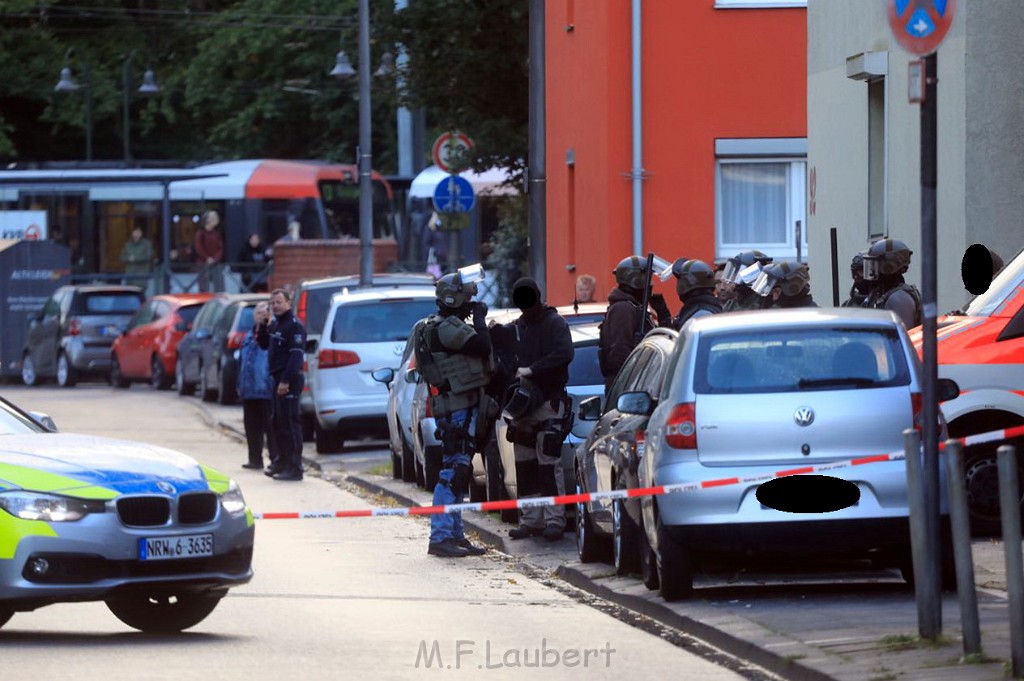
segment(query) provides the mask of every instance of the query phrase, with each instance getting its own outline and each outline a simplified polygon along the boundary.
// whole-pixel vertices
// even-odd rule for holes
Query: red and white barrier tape
[[[723,478],[691,483],[674,484],[651,487],[578,494],[508,500],[419,507],[376,508],[352,510],[293,512],[252,513],[254,518],[262,520],[393,516],[433,515],[469,511],[485,512],[555,505],[564,505],[589,502],[602,499],[618,499],[697,491],[708,488],[766,482],[773,479],[795,475],[819,473],[874,463],[905,459],[904,451],[861,457],[823,464],[780,470],[773,473],[755,476]],[[1010,428],[955,439],[962,444],[967,446],[1003,440],[1024,435],[1024,425]],[[940,443],[940,450],[945,448],[945,443]]]

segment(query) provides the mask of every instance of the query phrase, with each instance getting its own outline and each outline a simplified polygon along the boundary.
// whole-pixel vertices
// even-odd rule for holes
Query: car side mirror
[[[654,409],[654,401],[648,393],[644,391],[637,391],[633,392],[627,392],[620,395],[616,404],[616,408],[620,413],[636,415],[650,415]]]
[[[595,421],[599,420],[601,414],[602,396],[592,396],[580,401],[579,406],[578,413],[580,421]]]
[[[946,378],[939,378],[936,387],[936,394],[938,402],[943,402],[955,399],[960,395],[960,390],[959,386],[954,380]]]
[[[392,368],[385,367],[374,370],[371,373],[372,378],[376,381],[386,385],[390,385],[396,375]]]
[[[406,373],[406,383],[419,384],[421,380],[421,377],[417,369],[409,369]]]
[[[47,414],[41,412],[31,411],[28,413],[35,421],[50,432],[58,433],[58,429],[53,419]]]
[[[309,354],[313,354],[317,352],[318,345],[318,341],[315,339],[307,339],[305,347],[305,353]]]

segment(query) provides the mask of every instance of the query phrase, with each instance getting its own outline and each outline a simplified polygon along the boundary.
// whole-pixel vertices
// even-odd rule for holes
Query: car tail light
[[[911,392],[911,402],[913,418],[913,426],[918,433],[923,435],[923,397],[921,393],[917,392]]]
[[[357,353],[345,350],[323,349],[318,353],[318,365],[320,369],[337,368],[357,364],[361,361]]]
[[[227,338],[227,348],[232,350],[240,348],[245,337],[246,333],[240,331],[230,332]]]
[[[300,294],[297,302],[295,314],[299,321],[304,325],[306,324],[307,307],[308,291],[302,291]]]
[[[639,430],[635,432],[634,451],[637,458],[639,458],[643,456],[645,449],[645,444],[646,434],[644,430]]]
[[[439,395],[439,389],[434,386],[429,386],[429,396],[427,400],[426,400],[424,416],[426,418],[433,418],[432,407],[432,397]]]
[[[69,317],[68,322],[67,335],[72,336],[76,336],[81,335],[82,331],[81,325],[81,321],[79,317]]]
[[[665,440],[668,445],[676,449],[697,449],[697,443],[695,417],[695,402],[677,404],[673,407],[666,424],[666,433]]]

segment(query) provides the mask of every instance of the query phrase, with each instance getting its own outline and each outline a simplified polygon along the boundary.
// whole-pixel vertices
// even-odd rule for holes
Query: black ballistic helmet
[[[635,255],[622,259],[613,272],[618,285],[630,287],[634,289],[641,290],[645,289],[648,283],[649,278],[646,258]]]
[[[768,296],[775,287],[780,287],[783,295],[791,298],[809,293],[809,270],[806,264],[793,261],[782,261],[766,265],[752,286],[753,291],[761,296]]]
[[[739,272],[752,265],[756,262],[763,266],[772,262],[772,257],[758,250],[748,250],[740,253],[730,258],[726,261],[722,276],[723,280],[734,284],[739,282]]]
[[[691,259],[682,263],[677,274],[676,289],[677,293],[681,298],[692,290],[704,288],[713,290],[715,286],[714,270],[706,263],[698,259]],[[674,274],[676,270],[675,264],[673,270]]]
[[[908,270],[910,263],[912,252],[904,242],[896,239],[886,238],[874,242],[863,256],[863,266],[864,278],[868,280],[877,280],[880,276],[902,274]]]
[[[477,287],[476,283],[463,284],[460,275],[456,273],[451,273],[440,278],[435,285],[436,301],[439,307],[457,309],[469,302],[473,296],[477,294]]]

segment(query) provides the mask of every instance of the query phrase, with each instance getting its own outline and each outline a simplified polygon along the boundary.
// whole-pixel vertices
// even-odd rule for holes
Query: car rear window
[[[178,316],[184,321],[190,323],[194,321],[203,305],[202,303],[179,307],[177,311]]]
[[[133,314],[140,308],[142,301],[138,295],[127,293],[86,293],[81,295],[76,304],[79,314]]]
[[[693,390],[699,394],[729,394],[831,390],[889,387],[910,384],[910,372],[899,337],[895,329],[806,328],[802,329],[760,329],[755,332],[708,335],[702,338],[698,347]]]
[[[305,327],[308,333],[321,334],[331,303],[332,296],[343,289],[343,285],[310,289],[307,291]]]
[[[348,304],[339,306],[335,315],[331,331],[331,341],[339,343],[357,343],[395,341],[406,341],[415,323],[435,312],[437,308],[433,298],[427,299],[397,299]]]
[[[604,384],[604,379],[601,373],[598,358],[598,345],[591,345],[581,346],[577,345],[574,349],[574,357],[569,366],[568,386],[591,386]]]

